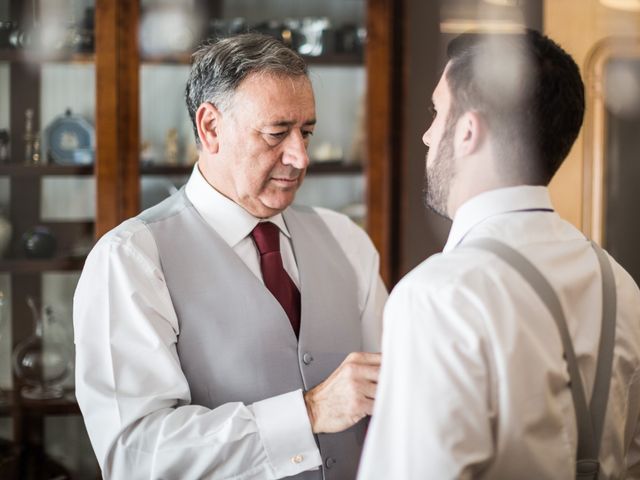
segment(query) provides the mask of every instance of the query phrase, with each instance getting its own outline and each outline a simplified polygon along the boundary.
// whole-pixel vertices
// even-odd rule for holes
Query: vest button
[[[327,457],[325,461],[325,465],[327,469],[330,469],[334,464],[335,466],[336,461],[335,459],[331,457]]]
[[[303,363],[306,365],[308,365],[312,363],[314,359],[313,360],[313,356],[309,353],[305,353],[303,356]]]

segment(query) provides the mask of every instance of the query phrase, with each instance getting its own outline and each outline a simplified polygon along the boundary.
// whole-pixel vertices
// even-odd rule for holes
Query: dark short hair
[[[229,107],[235,91],[243,80],[252,74],[262,73],[292,77],[308,75],[306,63],[299,54],[274,37],[256,33],[246,33],[214,41],[208,41],[196,50],[192,57],[192,65],[185,91],[186,103],[194,131],[196,142],[199,143],[195,114],[201,103],[210,102],[222,111]]]
[[[452,96],[452,114],[459,115],[465,111],[478,110],[486,119],[493,134],[497,141],[500,155],[504,155],[511,167],[504,165],[504,169],[517,168],[520,175],[529,183],[547,185],[568,154],[581,128],[585,110],[584,87],[578,67],[572,57],[553,41],[535,30],[528,29],[520,33],[499,34],[465,33],[455,38],[448,45],[447,56],[450,61],[447,73],[447,80]],[[516,73],[504,75],[500,68],[501,62],[509,62],[505,55],[515,61],[515,67],[524,66],[519,77]],[[482,71],[494,72],[482,78]],[[478,62],[483,62],[487,68],[479,67]]]

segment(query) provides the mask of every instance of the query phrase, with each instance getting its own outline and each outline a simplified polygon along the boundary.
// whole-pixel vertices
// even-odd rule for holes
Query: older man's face
[[[280,213],[292,203],[296,192],[304,178],[309,161],[307,149],[315,124],[315,108],[313,90],[307,77],[291,77],[255,74],[246,78],[237,89],[230,105],[222,115],[222,120],[219,126],[219,160],[215,175],[219,181],[218,188],[226,195],[254,216],[264,218]]]

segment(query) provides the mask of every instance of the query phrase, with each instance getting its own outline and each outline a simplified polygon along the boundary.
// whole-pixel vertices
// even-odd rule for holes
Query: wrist
[[[313,397],[313,389],[304,393],[303,396],[304,401],[307,412],[312,430],[313,433],[318,433],[316,430],[316,417],[314,409],[315,403]]]

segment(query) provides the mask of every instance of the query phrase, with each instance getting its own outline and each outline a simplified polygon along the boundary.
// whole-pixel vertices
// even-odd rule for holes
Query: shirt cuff
[[[317,468],[322,462],[320,454],[314,438],[301,390],[291,392],[256,402],[249,407],[253,411],[264,447],[277,478],[295,475],[301,472]]]

